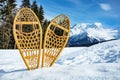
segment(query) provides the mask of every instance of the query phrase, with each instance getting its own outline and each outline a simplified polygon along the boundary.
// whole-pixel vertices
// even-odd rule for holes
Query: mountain
[[[70,37],[68,45],[71,46],[89,46],[93,44],[105,41],[110,40],[116,39],[116,36],[118,32],[119,31],[115,30],[102,27],[104,26],[100,23],[97,22],[93,24],[87,23],[80,23],[73,26],[70,31]]]

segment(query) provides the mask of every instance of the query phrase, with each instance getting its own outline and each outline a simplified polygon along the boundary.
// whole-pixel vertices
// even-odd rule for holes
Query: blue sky
[[[65,14],[69,17],[71,22],[71,26],[72,26],[78,23],[88,23],[101,22],[105,27],[109,27],[113,28],[120,27],[120,0],[36,0],[38,5],[42,5],[44,9],[45,15],[46,18],[50,20],[57,16],[57,15],[61,14]],[[35,0],[30,0],[31,2]],[[19,2],[18,2],[18,4],[22,4]],[[16,0],[19,1],[20,1],[21,0]]]

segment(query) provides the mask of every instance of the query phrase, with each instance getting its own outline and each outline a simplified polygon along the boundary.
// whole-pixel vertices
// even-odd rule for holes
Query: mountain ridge
[[[68,46],[83,46],[87,45],[90,46],[92,44],[102,42],[116,39],[116,34],[117,36],[118,32],[119,31],[107,28],[103,28],[105,27],[101,24],[103,23],[97,22],[92,24],[88,23],[79,23],[73,26],[70,31],[70,37],[69,41]]]

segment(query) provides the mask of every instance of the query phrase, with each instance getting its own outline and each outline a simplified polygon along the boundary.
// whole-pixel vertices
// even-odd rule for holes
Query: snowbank
[[[120,60],[120,40],[114,40],[116,41],[112,41],[99,44],[89,47],[65,48],[62,53],[62,54],[57,61],[53,67],[49,68],[41,68],[34,70],[29,71],[27,70],[25,65],[22,60],[18,50],[0,50],[0,80],[119,80],[120,78],[120,64],[119,66]]]

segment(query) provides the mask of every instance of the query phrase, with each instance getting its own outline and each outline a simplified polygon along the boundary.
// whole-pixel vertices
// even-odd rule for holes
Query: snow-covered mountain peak
[[[88,23],[81,23],[77,24],[71,28],[70,32],[70,36],[69,43],[68,45],[71,46],[83,46],[84,45],[85,46],[89,46],[94,44],[97,43],[109,40],[116,39],[117,33],[118,35],[118,30],[106,28],[103,28],[105,27],[101,24],[103,23],[97,22],[96,22],[92,24]]]
[[[103,24],[99,22],[95,22],[94,24],[96,28],[103,28],[102,25]]]
[[[97,22],[96,22],[92,24],[88,23],[81,23],[77,24],[72,28],[71,29],[71,35],[70,33],[71,36],[82,35],[85,33],[87,34],[87,37],[92,38],[99,40],[105,40],[116,39],[113,37],[117,34],[117,30],[107,29],[104,28],[102,24],[103,23]]]
[[[77,23],[79,24],[75,24],[71,29],[83,29],[87,28],[88,25],[90,25],[90,23]]]
[[[78,34],[82,33],[86,32],[84,31],[89,27],[87,26],[91,24],[88,23],[79,23],[75,25],[71,28],[70,32],[70,36],[78,35]]]
[[[85,32],[87,29],[92,28],[101,29],[102,27],[102,23],[98,22],[96,22],[92,24],[90,23],[79,23],[75,25],[71,28],[71,36],[76,35],[82,33],[83,30]]]
[[[97,39],[98,41],[102,40],[106,40],[115,39],[115,37],[114,37],[117,33],[117,31],[115,30],[110,29],[106,29],[100,28],[102,29],[89,28],[88,30],[87,28],[88,37]]]

